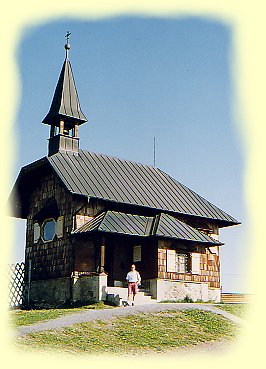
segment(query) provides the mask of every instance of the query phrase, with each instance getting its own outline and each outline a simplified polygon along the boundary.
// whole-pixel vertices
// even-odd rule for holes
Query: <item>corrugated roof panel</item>
[[[115,201],[120,202],[121,196],[117,190],[111,185],[112,181],[110,177],[102,165],[101,159],[95,161],[93,156],[88,152],[82,151],[76,158],[77,161],[79,161],[79,165],[83,168],[84,172],[84,176],[88,177],[88,180],[92,187],[94,187],[94,192],[97,194],[96,197],[108,199],[113,199]]]
[[[220,216],[224,217],[228,220],[231,219],[235,219],[220,209],[215,206],[195,192],[179,182],[164,172],[159,169],[163,176],[163,177],[167,177],[169,185],[175,193],[181,193],[184,201],[188,204],[190,213],[194,208],[204,217],[211,217],[214,219]]]
[[[118,212],[111,211],[107,211],[102,213],[94,218],[90,220],[82,226],[74,231],[73,234],[80,233],[84,233],[98,230],[99,231],[107,232],[124,234],[131,235],[144,236],[147,225],[149,219],[148,217],[130,214]]]
[[[75,165],[75,163],[73,163],[74,155],[68,155],[64,161],[63,162],[62,157],[58,156],[58,162],[60,162],[62,169],[63,167],[64,172],[68,174],[72,181],[75,192],[77,192],[77,191],[81,193],[87,192],[88,188],[88,184],[86,183],[85,178],[87,178],[82,175],[82,170],[79,165]]]
[[[205,204],[201,202],[200,196],[195,193],[194,194],[192,190],[187,191],[187,188],[179,182],[175,180],[167,174],[160,170],[159,170],[164,179],[166,176],[170,192],[177,198],[178,197],[181,202],[185,207],[186,209],[183,214],[190,214],[192,210],[193,211],[204,217],[210,217],[210,215],[215,219],[216,215],[207,209],[206,210]]]
[[[139,169],[136,164],[135,166],[130,162],[121,160],[114,157],[115,163],[117,168],[119,168],[122,176],[126,181],[125,183],[127,187],[132,189],[131,196],[131,202],[137,202],[146,206],[154,207],[154,199],[149,190],[149,184],[143,181],[143,175],[139,171]]]
[[[158,227],[156,233],[157,236],[173,238],[184,240],[207,243],[210,244],[221,245],[221,243],[215,240],[203,233],[193,228],[177,219],[170,215],[162,213],[160,216]]]
[[[154,188],[154,189],[160,196],[161,203],[163,203],[165,208],[168,208],[176,204],[179,208],[181,212],[185,213],[189,210],[187,204],[183,200],[181,195],[179,192],[169,191],[169,186],[165,188],[165,181],[161,178],[159,170],[156,168],[147,166],[147,176],[149,180]]]
[[[102,213],[73,232],[74,233],[83,233],[95,231],[98,231],[146,237],[151,235],[147,232],[147,226],[150,225],[154,217],[148,217],[132,214],[110,211]],[[155,236],[204,243],[211,245],[221,245],[221,243],[169,215],[161,213]]]
[[[114,212],[108,211],[103,223],[99,229],[104,230],[108,227],[109,231],[131,235],[135,235],[144,236],[144,232],[147,221],[147,218],[142,216],[135,216],[131,214],[127,214],[118,212]]]
[[[69,154],[58,153],[48,158],[51,163],[56,163],[54,167],[70,191],[93,197],[124,203],[144,206],[164,211],[171,211],[183,214],[193,215],[206,218],[220,220],[234,224],[240,223],[229,215],[206,200],[159,169],[149,166],[98,154],[88,152],[80,150],[79,155],[76,156]]]
[[[80,174],[79,176],[80,180],[80,185],[85,184],[86,192],[89,193],[90,189],[92,194],[97,197],[106,196],[108,196],[108,192],[106,191],[107,183],[105,179],[100,175],[98,165],[92,162],[90,166],[87,165],[88,161],[86,160],[80,161],[79,156],[74,155],[70,155],[72,158],[73,164],[78,170]],[[82,190],[82,188],[80,188],[80,193]]]
[[[53,155],[48,160],[51,165],[59,177],[71,193],[72,192],[77,192],[77,185],[73,179],[72,172],[72,170],[67,170],[67,163],[68,159],[59,155]]]
[[[95,161],[95,156],[89,153],[85,154],[90,155],[90,159],[95,165],[97,169],[97,173],[105,183],[105,189],[107,189],[107,196],[118,199],[116,200],[121,202],[123,198],[126,201],[131,201],[131,197],[124,187],[120,186],[121,180],[123,178],[119,178],[119,174],[120,174],[116,167],[112,166],[111,167],[109,162],[106,163],[103,156],[99,157],[99,159]],[[110,186],[110,183],[112,183],[112,186]]]
[[[110,172],[114,174],[115,178],[114,183],[115,188],[117,191],[121,190],[121,199],[124,203],[123,199],[128,199],[126,200],[127,202],[128,200],[130,204],[135,198],[135,201],[141,202],[142,200],[139,189],[139,183],[135,181],[135,178],[131,178],[133,177],[126,171],[125,172],[125,168],[121,167],[121,162],[116,160],[114,157],[114,162],[110,165],[110,161],[104,156],[100,158],[105,161],[105,169],[110,171]],[[129,185],[132,190],[131,192],[127,191],[127,187],[129,187]],[[123,183],[123,186],[121,186],[121,183]]]

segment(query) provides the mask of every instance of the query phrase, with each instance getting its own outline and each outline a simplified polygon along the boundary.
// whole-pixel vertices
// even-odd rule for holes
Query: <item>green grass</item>
[[[80,307],[74,308],[49,309],[31,310],[14,310],[10,311],[11,324],[14,326],[20,326],[33,324],[39,322],[47,321],[48,320],[57,318],[61,316],[75,313],[89,309],[99,309],[112,308],[112,306],[106,305],[101,301],[101,302]]]
[[[59,331],[54,330],[34,333],[16,338],[16,343],[20,348],[38,350],[45,350],[67,352],[74,354],[87,353],[100,354],[105,353],[120,354],[125,354],[161,352],[178,347],[195,345],[200,342],[216,341],[222,339],[232,339],[238,335],[240,328],[235,324],[219,315],[206,311],[190,309],[189,310],[179,311],[158,312],[153,314],[147,313],[122,317],[122,316],[106,321],[97,320],[90,322],[75,325],[63,329]]]
[[[246,315],[248,311],[249,305],[245,303],[232,303],[228,304],[225,303],[221,304],[215,304],[215,306],[222,310],[224,310],[228,312],[241,318],[245,318]]]

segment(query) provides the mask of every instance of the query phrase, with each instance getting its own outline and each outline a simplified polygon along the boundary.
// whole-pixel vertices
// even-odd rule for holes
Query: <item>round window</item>
[[[46,220],[43,225],[43,237],[44,241],[52,241],[55,235],[55,223],[54,219],[48,219],[50,220]]]

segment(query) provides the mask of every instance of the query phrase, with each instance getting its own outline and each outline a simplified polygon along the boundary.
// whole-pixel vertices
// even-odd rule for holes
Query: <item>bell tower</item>
[[[77,155],[79,150],[78,126],[88,121],[81,110],[72,70],[68,56],[70,48],[69,40],[70,32],[67,32],[66,36],[67,41],[65,45],[66,55],[56,88],[49,112],[43,120],[43,123],[50,125],[50,134],[48,150],[48,157],[59,152],[67,152]]]

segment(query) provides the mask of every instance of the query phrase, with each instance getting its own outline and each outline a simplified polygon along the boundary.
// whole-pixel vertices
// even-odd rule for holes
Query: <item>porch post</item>
[[[100,249],[100,273],[104,272],[105,260],[105,238],[103,235],[101,244]]]
[[[59,133],[63,135],[64,133],[64,121],[62,120],[60,120],[59,129]]]

